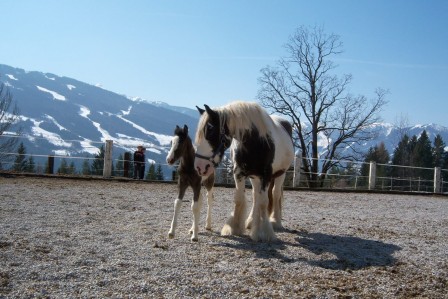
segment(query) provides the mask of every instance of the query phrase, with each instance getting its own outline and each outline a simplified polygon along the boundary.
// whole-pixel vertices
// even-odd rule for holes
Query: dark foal
[[[174,238],[177,224],[177,220],[182,200],[185,194],[186,190],[189,186],[193,189],[193,199],[191,208],[193,213],[193,224],[190,233],[192,234],[191,239],[193,241],[198,241],[198,233],[200,213],[202,202],[201,189],[201,185],[205,185],[207,192],[207,201],[208,205],[206,221],[206,229],[211,231],[211,207],[213,199],[214,173],[206,178],[201,177],[197,172],[194,167],[195,151],[191,139],[188,135],[188,128],[185,124],[183,128],[176,126],[171,147],[166,159],[168,164],[173,165],[177,160],[181,160],[178,167],[179,180],[178,178],[178,196],[174,204],[174,214],[170,230],[168,234],[168,238]]]

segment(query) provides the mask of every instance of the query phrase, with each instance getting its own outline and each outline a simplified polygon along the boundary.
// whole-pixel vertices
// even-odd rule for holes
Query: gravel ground
[[[278,241],[268,244],[252,242],[248,237],[221,237],[219,232],[232,208],[233,189],[216,188],[212,232],[204,229],[205,203],[202,210],[199,242],[191,242],[188,232],[192,219],[190,208],[191,191],[188,191],[180,214],[177,235],[173,240],[167,238],[173,211],[173,202],[176,196],[176,185],[130,181],[54,179],[21,177],[0,178],[0,298],[273,298],[447,298],[448,288],[448,198],[417,195],[397,195],[295,191],[285,191],[283,231],[277,233]]]

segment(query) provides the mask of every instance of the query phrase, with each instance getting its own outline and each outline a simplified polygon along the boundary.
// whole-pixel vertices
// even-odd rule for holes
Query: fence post
[[[109,178],[111,177],[112,169],[112,155],[113,141],[111,140],[106,140],[104,158],[103,177],[105,178]]]
[[[369,180],[369,190],[373,190],[375,189],[376,175],[376,162],[372,161],[370,163]]]
[[[294,158],[294,165],[293,184],[293,188],[295,188],[299,186],[300,180],[300,176],[301,164],[302,160],[301,155],[296,155]]]
[[[440,193],[441,191],[441,168],[439,167],[435,167],[434,170],[434,193]]]
[[[46,171],[47,174],[53,174],[54,172],[54,156],[48,156],[48,163]]]

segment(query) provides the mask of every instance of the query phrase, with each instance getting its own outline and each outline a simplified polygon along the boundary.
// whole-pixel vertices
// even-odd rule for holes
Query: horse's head
[[[208,106],[204,104],[205,110],[198,107],[197,108],[201,116],[198,125],[196,136],[196,143],[197,147],[195,161],[195,168],[201,176],[208,176],[211,174],[221,161],[225,151],[229,147],[231,142],[231,138],[229,135],[229,131],[222,113],[213,110]]]
[[[174,135],[171,142],[171,148],[166,158],[167,163],[170,165],[174,164],[182,155],[185,142],[187,140],[188,136],[188,128],[185,124],[183,128],[182,128],[177,125],[174,131]]]

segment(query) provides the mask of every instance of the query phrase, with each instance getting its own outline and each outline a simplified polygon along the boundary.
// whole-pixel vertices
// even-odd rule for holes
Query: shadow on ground
[[[396,260],[393,256],[394,252],[401,250],[401,247],[379,241],[365,239],[353,236],[347,236],[333,235],[321,233],[310,233],[305,231],[289,230],[282,231],[286,233],[294,234],[295,242],[287,242],[280,240],[270,243],[263,243],[255,242],[245,236],[239,237],[225,237],[224,239],[232,240],[237,242],[220,242],[215,245],[253,252],[257,258],[266,259],[277,259],[281,262],[289,263],[296,262],[303,262],[326,269],[339,270],[357,270],[370,267],[376,267],[391,266],[395,264]],[[311,256],[307,253],[302,256],[289,256],[286,250],[288,246],[300,247],[313,254]]]
[[[373,267],[390,266],[395,264],[396,260],[393,256],[394,252],[401,250],[401,247],[375,240],[370,240],[352,236],[348,236],[332,235],[320,233],[312,233],[300,231],[294,231],[297,235],[296,239],[297,245],[311,252],[317,256],[315,259],[311,259],[307,261],[309,264],[328,269],[343,270],[357,270],[369,267]]]

